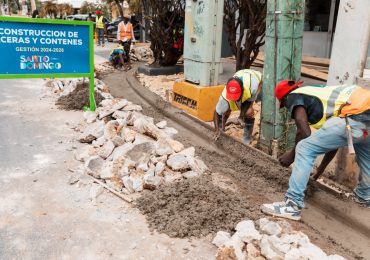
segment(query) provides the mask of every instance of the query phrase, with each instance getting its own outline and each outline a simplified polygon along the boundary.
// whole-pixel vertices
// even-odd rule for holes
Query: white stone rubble
[[[84,112],[83,116],[87,125],[85,129],[80,135],[78,139],[81,143],[88,143],[75,153],[75,158],[84,163],[85,173],[100,179],[115,190],[130,194],[131,193],[140,192],[144,189],[153,190],[166,183],[170,183],[200,176],[209,170],[202,160],[195,156],[195,147],[185,148],[181,142],[174,140],[177,130],[168,126],[166,121],[161,121],[156,124],[154,118],[143,115],[141,106],[134,104],[125,99],[104,99],[95,112]],[[242,240],[236,235],[233,240]]]
[[[218,249],[216,259],[258,260],[299,260],[344,260],[343,256],[335,255],[328,255],[319,247],[311,243],[307,235],[299,231],[294,231],[287,221],[272,221],[267,218],[263,218],[256,221],[256,226],[253,220],[244,220],[238,223],[235,228],[236,232],[233,234],[223,231],[218,231],[212,242]]]

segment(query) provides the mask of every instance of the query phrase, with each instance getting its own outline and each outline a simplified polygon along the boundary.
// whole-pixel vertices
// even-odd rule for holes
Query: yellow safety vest
[[[323,109],[323,115],[321,119],[317,123],[310,125],[317,129],[321,128],[324,122],[328,119],[333,116],[339,116],[342,108],[346,105],[349,100],[352,93],[359,86],[353,85],[349,86],[327,86],[323,87],[307,86],[300,87],[290,93],[295,94],[302,94],[312,96],[317,98],[321,101]]]
[[[238,104],[241,104],[250,99],[252,95],[251,86],[251,77],[253,77],[259,82],[263,81],[262,80],[262,74],[258,71],[251,70],[249,69],[244,69],[246,70],[241,70],[235,73],[233,77],[237,77],[242,80],[243,84],[242,96],[241,101],[237,102],[230,100],[229,101],[226,97],[226,85],[222,93],[222,97],[229,103],[229,106],[232,111],[235,111],[240,110]]]
[[[98,17],[100,18],[96,17],[96,28],[100,29],[104,29],[104,25],[103,21],[104,17],[102,16]]]

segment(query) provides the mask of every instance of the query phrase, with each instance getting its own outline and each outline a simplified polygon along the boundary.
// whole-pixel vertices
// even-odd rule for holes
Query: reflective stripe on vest
[[[229,106],[232,111],[235,111],[240,110],[240,105],[249,99],[250,99],[252,95],[251,90],[251,79],[252,75],[258,82],[261,82],[261,74],[258,72],[252,70],[246,69],[245,70],[241,70],[235,73],[233,77],[238,77],[243,83],[243,88],[241,101],[237,102],[229,100],[226,97],[226,86],[224,89],[222,93],[222,97],[229,103]]]
[[[102,16],[98,17],[100,18],[96,17],[96,28],[103,29],[104,29],[104,25],[103,21],[104,17]]]
[[[123,22],[121,22],[120,27],[120,36],[123,41],[123,38],[127,38],[127,40],[131,40],[132,38],[132,24],[128,22],[126,26],[126,30],[125,31],[125,26]]]
[[[352,93],[357,86],[352,86],[328,86],[324,87],[304,86],[297,89],[291,92],[293,94],[303,94],[311,96],[318,98],[321,102],[323,107],[323,115],[321,119],[317,123],[310,125],[317,129],[321,128],[324,122],[328,119],[333,116],[339,116],[340,111],[347,103]]]

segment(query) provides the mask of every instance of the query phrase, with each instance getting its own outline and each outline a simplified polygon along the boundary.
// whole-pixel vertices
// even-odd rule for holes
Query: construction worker
[[[117,35],[117,40],[122,43],[126,43],[127,42],[131,47],[131,42],[135,40],[133,26],[130,21],[130,17],[128,15],[124,15],[123,20],[118,24]]]
[[[102,47],[104,47],[104,39],[105,25],[104,21],[105,21],[104,17],[102,15],[100,10],[97,10],[96,12],[96,16],[95,20],[96,24],[95,24],[97,36],[98,38],[98,44],[96,45],[100,46],[102,43]]]
[[[119,45],[113,49],[110,55],[109,60],[112,64],[114,68],[120,68],[120,69],[124,68],[125,70],[126,71],[131,68],[129,64],[130,60],[129,59],[129,47],[120,45]]]
[[[370,130],[370,90],[355,85],[349,86],[300,86],[303,82],[296,82],[289,80],[284,80],[278,84],[275,90],[275,95],[280,103],[280,108],[284,107],[288,109],[297,126],[296,145],[294,149],[283,155],[280,159],[280,163],[287,167],[294,161],[293,171],[289,181],[289,188],[285,195],[285,201],[262,205],[261,210],[267,214],[297,220],[301,219],[301,210],[304,206],[304,195],[315,160],[320,155],[325,154],[322,162],[319,167],[322,172],[334,156],[338,148],[346,146],[348,142],[347,133],[349,125],[352,130],[352,137],[357,159],[360,169],[360,175],[359,182],[353,193],[355,201],[370,209],[370,138],[368,134]],[[318,130],[311,135],[310,125]]]
[[[220,97],[215,109],[214,113],[215,137],[216,141],[220,135],[220,131],[225,131],[226,122],[232,111],[240,110],[240,114],[237,120],[240,125],[244,128],[243,141],[245,144],[249,144],[251,139],[251,134],[253,130],[254,121],[253,104],[261,90],[262,82],[262,74],[258,71],[248,69],[237,71],[234,75],[227,83]]]

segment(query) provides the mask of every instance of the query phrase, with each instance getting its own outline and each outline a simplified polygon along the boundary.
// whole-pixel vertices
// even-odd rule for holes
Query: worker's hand
[[[241,127],[244,128],[245,126],[244,118],[238,117],[238,119],[237,120]]]
[[[214,137],[213,135],[213,140],[216,141],[219,139],[221,132],[218,128],[215,132]]]
[[[295,154],[293,152],[289,151],[289,152],[284,153],[279,159],[280,164],[285,167],[289,167],[294,161]]]
[[[322,175],[323,171],[324,170],[320,170],[319,168],[314,170],[313,171],[310,176],[310,179],[314,181],[318,181],[316,180]]]

